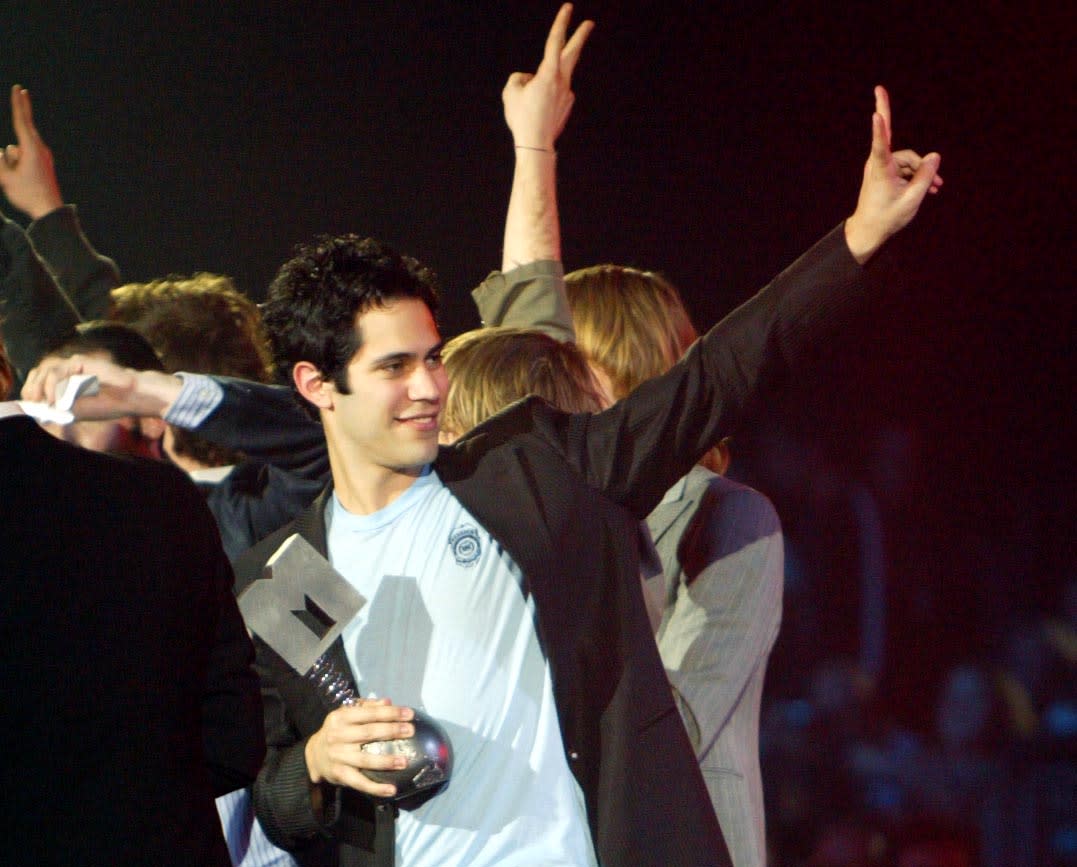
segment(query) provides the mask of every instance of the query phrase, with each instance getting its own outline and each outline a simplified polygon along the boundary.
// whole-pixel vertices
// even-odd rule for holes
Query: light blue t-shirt
[[[449,787],[413,811],[401,811],[396,826],[396,858],[400,867],[445,867],[451,865],[514,867],[594,867],[596,863],[582,793],[568,766],[560,732],[548,664],[538,644],[532,601],[523,597],[520,569],[430,470],[386,508],[370,515],[351,515],[335,497],[326,515],[330,563],[368,600],[341,636],[361,695],[390,698],[395,704],[420,708],[444,725],[454,745],[454,767]]]

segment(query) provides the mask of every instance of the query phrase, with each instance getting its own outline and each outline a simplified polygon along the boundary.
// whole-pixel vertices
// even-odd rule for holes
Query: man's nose
[[[409,399],[417,401],[437,402],[441,396],[441,374],[440,369],[434,370],[419,364],[409,381]]]

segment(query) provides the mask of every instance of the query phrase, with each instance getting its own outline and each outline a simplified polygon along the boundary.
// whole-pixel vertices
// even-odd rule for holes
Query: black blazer
[[[230,864],[213,797],[251,783],[264,757],[263,726],[251,645],[232,595],[232,575],[204,500],[186,476],[168,465],[91,453],[54,439],[27,417],[0,419],[0,558],[3,702],[0,864],[152,865]]]
[[[730,860],[651,634],[640,591],[636,547],[623,545],[668,489],[724,433],[763,386],[787,377],[801,355],[860,293],[862,272],[849,254],[840,226],[751,300],[720,322],[666,375],[649,382],[614,407],[598,415],[565,415],[533,397],[515,404],[439,454],[434,467],[455,496],[513,557],[525,575],[525,592],[534,595],[539,639],[549,661],[562,736],[569,763],[584,793],[593,838],[603,867],[638,865],[726,865]],[[327,711],[306,682],[256,639],[266,716],[268,758],[255,786],[256,810],[268,835],[306,864],[391,864],[392,814],[352,791],[331,791],[325,817],[313,814],[303,753],[306,738],[319,728]],[[257,579],[267,558],[290,532],[298,531],[324,553],[324,495],[293,524],[265,540],[235,564],[239,587]],[[253,392],[228,382],[217,425]],[[333,650],[340,665],[347,666],[339,641]]]

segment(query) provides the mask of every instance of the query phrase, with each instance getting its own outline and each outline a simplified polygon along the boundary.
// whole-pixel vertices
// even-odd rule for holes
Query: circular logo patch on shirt
[[[481,544],[478,529],[472,525],[465,524],[455,529],[449,536],[449,544],[457,564],[463,566],[471,566],[478,560],[481,554]]]

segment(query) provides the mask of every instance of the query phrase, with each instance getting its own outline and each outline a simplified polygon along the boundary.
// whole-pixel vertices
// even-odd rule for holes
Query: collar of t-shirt
[[[190,470],[188,474],[194,482],[207,485],[215,485],[220,483],[226,479],[232,472],[236,465],[230,464],[223,466],[207,467],[194,469]]]
[[[428,491],[430,487],[439,483],[437,476],[432,471],[432,465],[427,464],[421,473],[404,492],[384,508],[369,514],[358,514],[348,511],[340,501],[334,489],[332,499],[332,508],[326,510],[327,531],[334,521],[340,522],[341,526],[353,531],[372,531],[393,523],[397,518],[420,500]]]

